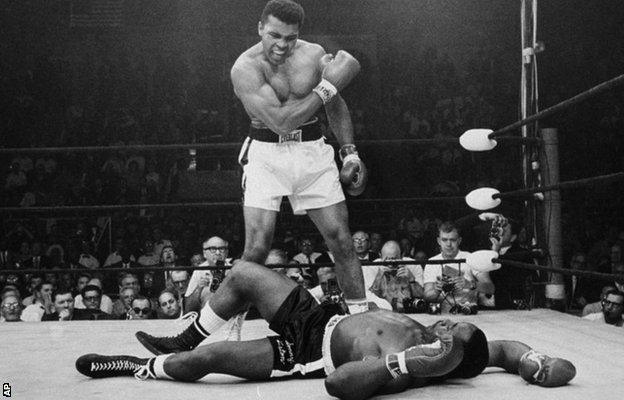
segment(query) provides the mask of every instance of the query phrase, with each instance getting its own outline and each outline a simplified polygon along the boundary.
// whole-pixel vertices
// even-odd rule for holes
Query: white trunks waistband
[[[328,377],[336,369],[333,363],[331,355],[331,336],[334,329],[341,320],[349,316],[350,315],[335,315],[326,323],[322,344],[322,351],[323,361],[325,373]]]

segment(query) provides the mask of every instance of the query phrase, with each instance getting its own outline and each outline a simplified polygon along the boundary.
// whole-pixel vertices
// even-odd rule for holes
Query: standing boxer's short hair
[[[270,0],[265,6],[261,16],[261,23],[265,23],[269,15],[271,15],[283,22],[290,25],[297,24],[300,28],[303,24],[304,20],[304,10],[300,5],[290,0]]]

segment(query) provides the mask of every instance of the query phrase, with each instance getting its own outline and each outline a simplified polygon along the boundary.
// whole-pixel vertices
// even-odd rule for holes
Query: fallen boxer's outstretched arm
[[[576,374],[576,370],[574,366],[570,361],[560,358],[554,358],[537,352],[533,350],[527,345],[521,342],[515,341],[500,340],[496,341],[489,341],[488,346],[489,356],[488,367],[499,367],[510,373],[519,375],[527,382],[541,386],[548,387],[563,386],[573,379]]]

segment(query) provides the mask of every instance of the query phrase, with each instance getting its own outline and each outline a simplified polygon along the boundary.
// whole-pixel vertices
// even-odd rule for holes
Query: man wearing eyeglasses
[[[101,288],[95,285],[89,284],[84,287],[81,293],[85,309],[75,309],[74,312],[73,320],[94,320],[111,319],[111,315],[101,310],[102,292]]]
[[[2,300],[0,312],[0,322],[14,322],[21,321],[20,317],[22,312],[22,306],[19,297],[9,294]]]
[[[215,292],[224,277],[225,270],[196,270],[192,274],[184,295],[184,312],[193,311],[199,311],[203,305],[207,302],[211,294]],[[202,243],[202,253],[204,261],[198,265],[201,267],[209,266],[213,267],[220,266],[231,266],[232,259],[228,258],[229,250],[229,243],[220,237],[216,236],[212,236]]]
[[[616,289],[608,290],[605,296],[601,303],[602,308],[601,312],[589,314],[582,318],[602,322],[619,327],[624,326],[624,321],[622,317],[624,310],[624,293]]]
[[[364,261],[372,261],[377,259],[380,255],[376,253],[370,251],[371,245],[370,238],[369,234],[363,231],[356,231],[352,236],[352,240],[356,254],[359,260]]]
[[[151,303],[149,299],[143,296],[139,296],[132,301],[131,307],[128,311],[127,315],[128,315],[127,319],[153,319],[154,315]]]

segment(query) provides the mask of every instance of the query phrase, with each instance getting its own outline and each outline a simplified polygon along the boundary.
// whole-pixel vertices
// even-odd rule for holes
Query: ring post
[[[564,268],[563,252],[562,247],[561,214],[561,199],[560,190],[552,190],[544,193],[543,212],[542,211],[543,218],[544,236],[547,241],[550,267]],[[549,185],[558,184],[560,180],[559,173],[558,134],[557,129],[551,128],[545,128],[540,131],[543,139],[543,146],[540,152],[540,162],[544,172],[543,176],[545,185]],[[566,306],[563,275],[556,273],[551,273],[545,288],[545,293],[547,304],[550,303],[550,307],[564,311]]]

